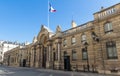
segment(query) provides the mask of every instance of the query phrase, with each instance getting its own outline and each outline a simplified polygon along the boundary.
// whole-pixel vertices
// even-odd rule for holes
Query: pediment
[[[40,39],[42,35],[46,35],[49,39],[50,36],[48,35],[52,33],[52,32],[49,28],[43,25],[42,24],[41,29],[37,37],[37,38],[40,42]]]
[[[48,30],[44,28],[44,25],[42,25],[41,30],[40,32],[44,32]]]

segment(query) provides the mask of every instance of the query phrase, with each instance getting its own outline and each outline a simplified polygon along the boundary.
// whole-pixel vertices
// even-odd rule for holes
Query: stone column
[[[40,52],[40,45],[38,44],[36,48],[36,67],[38,68],[40,63],[39,62],[40,58],[39,60],[40,56],[39,58]]]
[[[39,63],[38,61],[39,65],[39,69],[41,66],[41,62],[42,64],[41,59],[41,46],[39,44]]]
[[[58,45],[58,62],[60,62],[60,43],[56,44]]]
[[[48,45],[46,50],[47,58],[47,62],[49,62],[49,47]]]
[[[43,67],[43,45],[41,45],[41,55],[40,53],[41,57],[41,67]]]
[[[34,65],[34,53],[33,46],[31,50],[32,54],[32,59],[31,57],[32,62],[31,60],[32,65],[30,66],[34,67],[33,63]]]
[[[49,45],[49,62],[51,62],[51,45]]]
[[[52,46],[49,44],[47,48],[47,64],[46,62],[47,68],[51,68],[52,64],[51,63],[51,55],[52,51],[50,50],[52,50]]]
[[[36,54],[36,46],[33,47],[34,57],[33,55],[34,59],[33,58],[34,62],[33,67],[36,67],[36,57],[37,59]]]
[[[57,48],[58,60],[58,69],[62,68],[61,67],[61,43],[59,41],[57,44]]]

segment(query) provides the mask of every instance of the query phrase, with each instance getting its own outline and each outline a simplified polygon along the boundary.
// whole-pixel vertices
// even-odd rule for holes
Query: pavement
[[[20,67],[14,67],[0,66],[0,76],[116,76],[114,75],[105,75],[96,73],[84,72],[79,72],[65,71],[58,70],[46,69],[38,69],[34,68]]]

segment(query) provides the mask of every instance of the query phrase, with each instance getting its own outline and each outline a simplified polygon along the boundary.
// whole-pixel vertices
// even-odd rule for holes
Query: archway
[[[42,67],[45,68],[46,68],[47,55],[47,36],[43,34],[40,38],[41,38],[40,41],[41,39],[42,47]]]

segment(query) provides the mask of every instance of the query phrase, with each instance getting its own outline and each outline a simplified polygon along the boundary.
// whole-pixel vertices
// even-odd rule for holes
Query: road
[[[110,75],[102,75],[95,73],[91,73],[77,72],[69,72],[54,70],[46,69],[42,69],[28,68],[18,67],[14,67],[0,66],[0,76],[110,76]],[[111,76],[114,76],[112,74]]]

